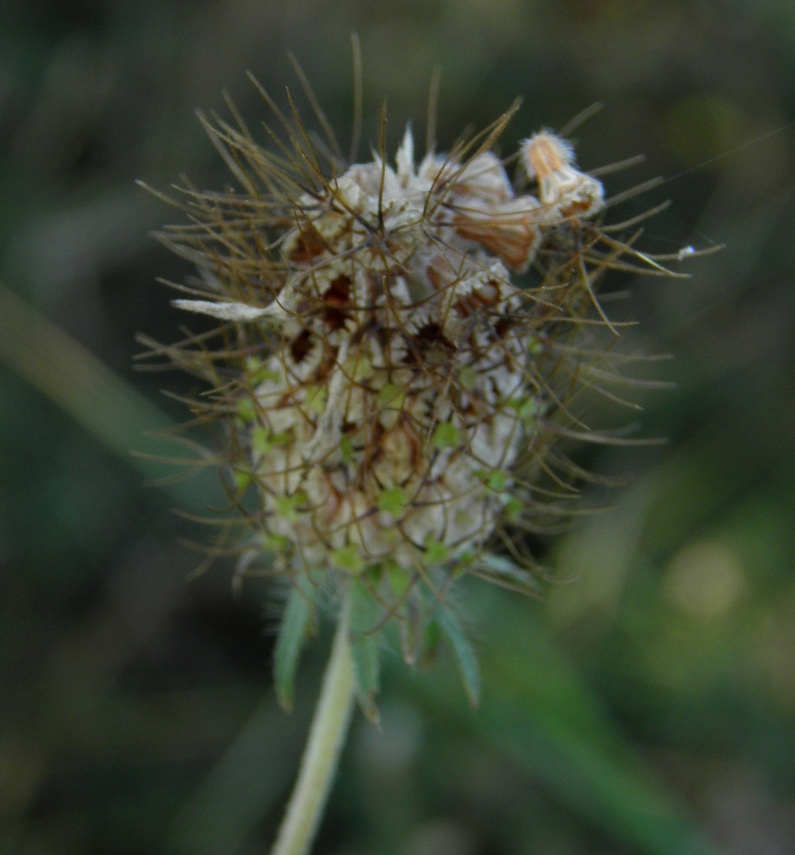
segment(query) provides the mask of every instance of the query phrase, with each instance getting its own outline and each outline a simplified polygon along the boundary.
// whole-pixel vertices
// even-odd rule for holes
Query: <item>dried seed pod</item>
[[[578,217],[589,217],[598,213],[604,206],[603,188],[598,180],[578,170],[575,165],[573,148],[568,142],[547,131],[541,131],[523,142],[521,150],[528,177],[537,179],[541,203],[547,208],[547,223],[559,220],[567,220]]]

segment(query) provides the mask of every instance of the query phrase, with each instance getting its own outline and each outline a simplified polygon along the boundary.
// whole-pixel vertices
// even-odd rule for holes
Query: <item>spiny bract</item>
[[[201,278],[176,305],[220,320],[218,348],[203,334],[158,351],[211,384],[192,405],[201,418],[222,422],[226,446],[221,458],[233,504],[250,532],[238,541],[247,558],[267,552],[273,571],[292,579],[298,599],[311,603],[318,588],[354,587],[359,596],[359,640],[377,662],[377,630],[397,618],[407,662],[423,654],[431,626],[449,635],[467,676],[470,650],[444,599],[451,579],[465,569],[515,587],[532,588],[533,578],[520,558],[521,544],[506,535],[506,524],[519,532],[542,528],[576,496],[575,470],[555,448],[557,437],[585,427],[567,406],[582,384],[594,385],[603,346],[593,346],[593,330],[609,325],[593,295],[601,275],[610,267],[630,268],[633,257],[657,265],[601,230],[593,220],[605,207],[601,182],[577,170],[571,145],[546,130],[521,143],[516,185],[492,148],[515,109],[510,110],[481,134],[444,155],[429,151],[418,164],[409,128],[391,166],[382,149],[370,162],[345,165],[332,136],[328,146],[313,142],[296,112],[289,120],[267,99],[288,132],[285,143],[272,131],[276,154],[259,146],[244,127],[219,121],[207,128],[241,187],[221,193],[184,192],[180,203],[194,223],[164,231],[165,243],[196,264]],[[308,610],[292,603],[285,632],[300,640],[308,621]],[[499,533],[512,559],[485,551]],[[360,694],[366,698],[374,689],[359,669]],[[279,690],[288,702],[291,667]]]

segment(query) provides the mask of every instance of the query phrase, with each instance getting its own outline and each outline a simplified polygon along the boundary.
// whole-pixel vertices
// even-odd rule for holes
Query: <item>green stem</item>
[[[306,855],[314,839],[328,796],[342,746],[346,736],[353,706],[354,684],[349,636],[350,624],[350,602],[346,594],[331,654],[324,677],[321,692],[295,787],[271,855]]]

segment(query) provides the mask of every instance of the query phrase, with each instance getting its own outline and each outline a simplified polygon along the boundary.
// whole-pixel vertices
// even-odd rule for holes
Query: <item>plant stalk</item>
[[[312,844],[327,800],[349,724],[353,705],[354,683],[349,635],[350,625],[350,597],[346,593],[329,661],[324,676],[320,695],[301,764],[299,774],[271,855],[306,855]]]

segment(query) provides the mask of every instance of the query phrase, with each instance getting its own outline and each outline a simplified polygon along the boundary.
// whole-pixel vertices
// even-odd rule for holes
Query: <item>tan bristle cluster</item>
[[[597,214],[604,205],[603,187],[598,180],[575,169],[573,148],[564,140],[547,131],[541,131],[522,143],[522,153],[528,177],[538,180],[539,198],[546,208],[550,220],[558,219],[566,220],[578,217],[588,217]]]

